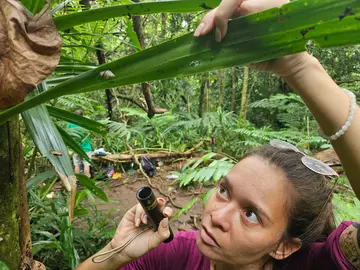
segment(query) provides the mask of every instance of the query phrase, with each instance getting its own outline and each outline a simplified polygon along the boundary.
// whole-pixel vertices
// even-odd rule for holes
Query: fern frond
[[[126,108],[121,108],[120,111],[124,112],[126,116],[134,116],[139,117],[144,119],[148,119],[147,113],[140,109],[136,108],[128,107],[124,107]]]
[[[231,169],[234,166],[235,162],[227,158],[216,160],[212,159],[217,155],[214,153],[210,152],[199,158],[190,161],[183,167],[182,172],[178,174],[179,178],[178,179],[180,187],[189,185],[195,183],[216,182],[228,173]],[[207,166],[204,165],[211,161],[211,163]]]

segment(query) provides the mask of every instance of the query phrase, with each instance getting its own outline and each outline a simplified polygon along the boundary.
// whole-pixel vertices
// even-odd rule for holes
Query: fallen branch
[[[116,163],[138,159],[143,157],[147,157],[151,159],[162,159],[175,158],[186,157],[192,155],[195,150],[200,147],[203,143],[203,141],[201,141],[201,142],[185,152],[163,152],[159,153],[139,154],[109,154],[106,156],[100,156],[98,157],[92,156],[92,160],[104,160]]]
[[[141,164],[138,159],[138,157],[134,154],[133,150],[129,144],[127,142],[127,146],[132,156],[132,157],[137,165],[139,166],[139,169],[143,175],[147,180],[149,185],[152,186],[151,180],[150,179],[146,173],[144,171]]]
[[[158,188],[156,186],[152,185],[150,178],[148,176],[144,171],[141,164],[138,159],[138,157],[134,154],[133,150],[128,143],[127,146],[129,150],[132,154],[132,156],[135,162],[139,167],[139,169],[140,171],[147,180],[148,184],[151,188],[155,189],[162,195],[168,198],[168,199],[175,208],[182,209],[182,207],[178,205],[172,200],[171,196],[170,196],[163,192]]]

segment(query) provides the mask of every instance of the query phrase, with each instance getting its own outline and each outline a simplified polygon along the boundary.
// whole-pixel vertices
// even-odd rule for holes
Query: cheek
[[[253,232],[249,232],[245,229],[239,230],[232,235],[230,242],[227,248],[226,255],[228,261],[233,261],[237,263],[251,263],[259,260],[270,253],[274,251],[277,247],[281,239],[281,233],[270,232],[262,227],[261,230],[254,230]]]
[[[210,213],[212,211],[217,209],[218,207],[218,203],[216,202],[216,198],[217,188],[210,196],[207,202],[203,211],[204,214]]]
[[[276,249],[282,238],[285,228],[282,223],[278,223],[268,227],[257,226],[253,226],[249,227],[244,224],[240,224],[240,226],[234,226],[231,234],[229,247],[236,247],[236,250],[240,250],[244,251],[249,256],[254,256],[258,257],[258,254],[264,255]]]

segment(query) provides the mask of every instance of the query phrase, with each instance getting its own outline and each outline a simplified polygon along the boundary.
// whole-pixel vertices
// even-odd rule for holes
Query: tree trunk
[[[111,90],[110,89],[106,89],[105,91],[106,97],[106,101],[108,112],[108,116],[111,121],[113,118],[112,98]],[[106,57],[103,50],[103,45],[104,44],[100,43],[95,47],[99,48],[99,50],[96,50],[96,53],[99,65],[105,64],[106,62]]]
[[[31,269],[37,269],[39,270],[43,268],[34,268],[35,264],[35,261],[33,261],[32,252],[31,232],[30,227],[30,223],[28,203],[27,194],[26,184],[26,180],[24,176],[24,167],[23,150],[20,142],[19,151],[19,204],[20,202],[19,209],[19,240],[21,257],[22,265],[21,269],[27,269],[27,266],[30,266]],[[21,143],[21,138],[19,134],[19,140]]]
[[[153,106],[151,93],[150,84],[151,83],[143,83],[141,84],[142,88],[142,91],[145,98],[146,103],[147,105],[148,113],[147,113],[149,118],[152,118],[155,114],[156,112]]]
[[[19,241],[19,209],[20,205],[19,198],[19,186],[21,174],[20,152],[21,148],[19,124],[19,120],[17,119],[8,122],[0,126],[0,191],[0,215],[1,219],[0,224],[0,260],[7,264],[10,269],[19,269],[21,256]]]
[[[185,90],[186,107],[186,110],[189,114],[191,111],[191,101],[189,93],[189,89],[188,86]]]
[[[166,26],[167,14],[165,13],[161,13],[161,23],[162,21],[161,28],[161,38],[164,39],[166,34]]]
[[[248,85],[249,69],[248,67],[244,67],[244,76],[242,92],[241,97],[241,105],[239,118],[242,119],[246,119],[247,103],[247,95]]]
[[[199,103],[199,111],[198,113],[199,117],[202,117],[204,113],[204,102],[205,92],[207,91],[208,83],[208,77],[203,77],[200,88]]]
[[[217,106],[222,107],[223,105],[223,89],[222,74],[222,70],[218,70],[218,78],[219,94],[219,105]]]
[[[236,68],[235,66],[232,70],[232,92],[231,107],[231,111],[234,112],[235,112],[236,98]]]
[[[81,7],[81,8],[84,12],[84,10],[89,10],[91,8],[90,1],[91,0],[80,0],[79,3]]]
[[[152,98],[151,91],[150,83],[146,82],[141,84],[142,90],[148,109],[148,117],[151,118],[157,113],[157,111],[154,107],[152,102]],[[133,26],[133,28],[138,38],[141,48],[142,49],[146,48],[145,47],[145,41],[141,18],[140,16],[132,16]],[[132,0],[133,2],[137,3],[140,1],[138,0]]]
[[[209,112],[210,111],[212,106],[211,101],[211,95],[210,78],[210,73],[207,73],[208,80],[208,84],[206,88],[206,112]]]

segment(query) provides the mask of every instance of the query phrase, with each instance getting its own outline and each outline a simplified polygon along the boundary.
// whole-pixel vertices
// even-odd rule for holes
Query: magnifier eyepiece
[[[154,229],[155,232],[158,228],[160,221],[165,218],[161,211],[156,198],[151,188],[149,187],[142,187],[137,191],[136,196],[137,200],[139,201],[143,208]],[[163,242],[167,243],[173,240],[173,233],[170,227],[169,226],[170,231],[170,235],[168,239],[167,239]]]

